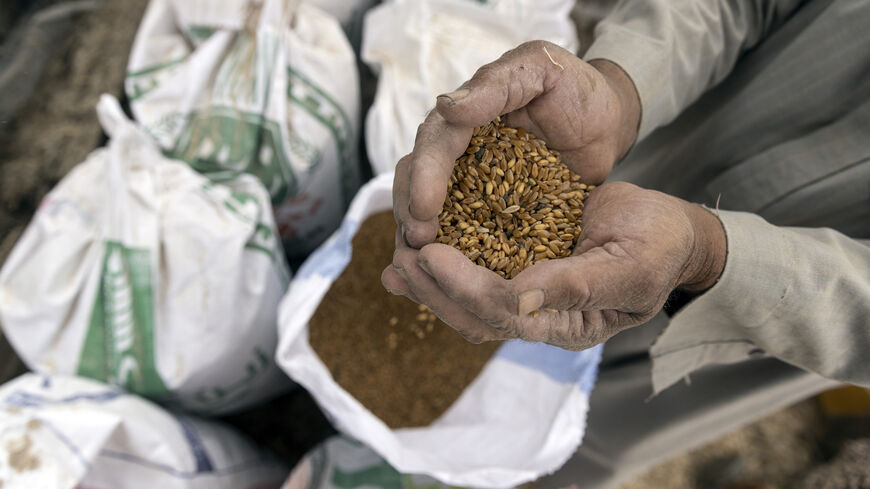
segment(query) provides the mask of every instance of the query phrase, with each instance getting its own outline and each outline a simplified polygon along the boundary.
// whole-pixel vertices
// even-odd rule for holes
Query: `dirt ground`
[[[94,109],[101,93],[121,95],[127,57],[142,13],[147,2],[143,0],[124,0],[123,2],[105,1],[95,11],[80,16],[71,34],[57,46],[54,58],[49,62],[35,91],[19,114],[11,120],[0,121],[0,248],[0,262],[5,261],[6,257],[42,198],[69,170],[100,144],[102,135]]]
[[[104,141],[94,110],[100,93],[121,95],[127,57],[141,16],[147,0],[103,1],[96,9],[79,17],[72,32],[59,43],[35,90],[16,117],[0,121],[0,264],[4,261],[44,195],[75,165]],[[653,468],[621,489],[667,488],[671,489],[716,488],[731,474],[766,482],[777,488],[791,487],[800,482],[808,470],[834,456],[844,439],[870,435],[870,424],[865,421],[836,425],[825,419],[815,401],[810,400],[782,411],[685,455]],[[298,391],[274,402],[229,420],[292,462],[333,430],[305,392]],[[22,369],[0,337],[0,381],[4,381]],[[265,422],[270,414],[280,413],[280,423]],[[0,29],[9,23],[7,19],[0,18]],[[1,42],[7,33],[0,32]]]

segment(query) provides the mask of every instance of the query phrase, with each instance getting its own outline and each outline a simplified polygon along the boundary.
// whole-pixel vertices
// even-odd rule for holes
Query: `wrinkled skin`
[[[709,272],[703,243],[709,238],[707,226],[719,226],[715,216],[699,207],[662,193],[643,189],[626,183],[604,184],[591,193],[584,210],[584,230],[571,257],[543,262],[525,270],[511,280],[505,280],[486,268],[475,265],[456,249],[442,244],[430,244],[417,251],[398,240],[393,266],[385,270],[383,281],[388,288],[430,306],[437,315],[473,342],[512,338],[547,343],[573,350],[585,349],[603,342],[620,331],[646,322],[661,309],[671,290],[678,286],[705,287],[714,280]],[[528,313],[539,309],[543,311],[535,316]]]
[[[402,177],[393,184],[408,188],[408,199],[395,203],[396,218],[406,242],[413,247],[420,248],[434,240],[437,230],[437,216],[442,207],[455,161],[466,149],[474,128],[504,114],[507,126],[521,127],[546,141],[549,148],[561,151],[564,163],[588,183],[597,184],[604,180],[617,160],[628,150],[636,135],[639,102],[630,81],[616,66],[602,61],[601,70],[556,45],[542,41],[532,41],[506,53],[496,61],[482,67],[457,91],[438,97],[436,107],[418,128],[414,150],[398,163]]]
[[[454,160],[465,151],[473,128],[507,112],[507,125],[521,127],[542,137],[550,147],[561,151],[566,164],[590,183],[601,182],[635,139],[639,106],[631,81],[619,69],[605,63],[594,66],[553,45],[537,41],[525,44],[482,68],[460,90],[439,98],[436,107],[419,128],[414,150],[397,164],[393,189],[394,214],[399,226],[393,263],[382,273],[382,282],[388,290],[430,307],[440,318],[472,342],[517,338],[578,350],[602,343],[619,331],[644,323],[659,311],[672,290],[679,286],[702,290],[716,281],[724,265],[725,237],[719,220],[705,209],[670,196],[624,183],[608,183],[592,191],[584,206],[582,235],[571,257],[536,264],[509,281],[473,263],[453,247],[433,243]]]

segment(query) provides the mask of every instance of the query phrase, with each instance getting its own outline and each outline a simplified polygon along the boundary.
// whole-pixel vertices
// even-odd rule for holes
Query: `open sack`
[[[594,384],[602,346],[580,352],[571,352],[548,345],[511,341],[502,345],[480,374],[445,414],[428,427],[391,430],[335,382],[326,367],[308,343],[308,322],[332,284],[350,261],[352,239],[360,224],[367,216],[392,208],[392,174],[384,174],[367,183],[356,196],[340,228],[301,267],[280,306],[278,364],[297,382],[307,389],[339,429],[373,448],[401,473],[430,475],[448,484],[476,487],[511,487],[557,470],[576,449],[584,433],[589,394]]]

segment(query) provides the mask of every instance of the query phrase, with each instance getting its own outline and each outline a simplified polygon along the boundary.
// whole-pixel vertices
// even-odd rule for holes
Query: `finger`
[[[588,232],[587,231],[589,227],[587,222],[587,224],[583,226],[579,237],[576,245],[572,251],[572,256],[577,256],[587,252],[590,250],[603,244],[596,241],[588,236]]]
[[[456,91],[437,97],[437,111],[451,124],[468,127],[475,127],[486,123],[498,116],[511,112],[523,107],[537,97],[553,87],[574,55],[554,44],[543,41],[531,41],[523,44],[507,52],[495,61],[482,67]]]
[[[615,243],[608,243],[606,247],[596,246],[581,254],[565,258],[539,263],[523,271],[514,279],[517,297],[517,312],[522,315],[537,309],[547,309],[585,311],[593,311],[611,309],[620,310],[638,294],[641,289],[636,286],[645,282],[642,268]]]
[[[420,303],[419,299],[411,291],[407,283],[395,269],[390,265],[383,270],[381,277],[381,281],[386,290],[392,294],[404,296],[415,302]]]
[[[502,278],[490,270],[472,262],[455,248],[441,244],[430,244],[420,250],[417,262],[437,283],[448,296],[465,309],[472,311],[476,316],[490,324],[501,324],[515,316],[516,309],[514,291],[509,281]]]
[[[416,253],[416,251],[409,247],[405,243],[400,231],[398,228],[394,238],[395,250],[393,254],[393,262],[382,271],[381,279],[382,285],[391,293],[395,295],[402,295],[410,299],[415,302],[420,303],[420,301],[413,293],[397,267],[397,257],[406,252]]]
[[[449,181],[456,159],[464,153],[472,134],[473,127],[481,125],[504,113],[523,106],[554,84],[564,67],[556,58],[568,63],[572,54],[553,44],[541,41],[527,43],[507,53],[495,62],[481,68],[459,93],[466,95],[460,99],[456,92],[438,98],[436,110],[431,111],[418,130],[413,151],[408,158],[408,183],[409,219],[403,223],[406,242],[418,249],[434,240],[438,215],[443,205]]]
[[[594,241],[584,237],[582,235],[578,239],[578,243],[572,251],[572,256],[576,256],[584,253],[599,245]]]
[[[417,252],[408,253],[399,251],[396,255],[394,268],[403,276],[414,294],[436,314],[444,322],[452,327],[470,342],[477,343],[488,341],[506,339],[510,337],[493,328],[485,322],[452,300],[441,290],[437,282],[424,271],[417,263]]]
[[[547,309],[584,311],[606,309],[618,309],[626,297],[626,290],[632,282],[629,274],[636,269],[628,258],[614,257],[601,248],[596,248],[583,255],[544,262],[525,270],[511,280],[502,280],[492,272],[469,261],[459,252],[445,245],[433,244],[420,249],[419,261],[449,297],[489,323],[510,325],[533,311]]]
[[[503,279],[488,269],[472,263],[458,251],[446,245],[435,244],[424,247],[419,253],[417,262],[436,282],[441,290],[453,301],[483,320],[494,329],[509,337],[515,337],[528,341],[549,343],[568,348],[574,344],[565,340],[566,335],[560,332],[571,330],[571,317],[567,312],[561,311],[544,315],[518,314],[518,289],[508,280]]]
[[[396,167],[393,185],[393,204],[394,216],[398,226],[398,232],[405,244],[414,248],[418,248],[433,241],[438,230],[437,216],[426,220],[415,219],[410,212],[410,203],[411,183],[409,168],[413,155],[407,155],[400,160]],[[446,195],[446,182],[445,184],[444,193],[441,197],[441,203],[438,208],[439,212]]]
[[[472,128],[450,125],[435,111],[431,111],[424,122],[418,128],[414,149],[408,158],[409,200],[409,212],[416,227],[418,222],[434,222],[443,206],[450,178],[457,158],[463,154],[472,136]],[[424,243],[415,242],[416,236],[410,236],[411,230],[406,228],[406,235],[413,246],[418,247],[434,240],[434,234]]]

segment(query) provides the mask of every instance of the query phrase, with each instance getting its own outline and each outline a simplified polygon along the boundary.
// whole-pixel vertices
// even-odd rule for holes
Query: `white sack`
[[[297,382],[306,388],[340,430],[371,447],[401,473],[430,475],[448,484],[475,487],[512,487],[559,469],[575,450],[583,437],[589,394],[594,384],[602,346],[580,352],[571,352],[540,343],[506,342],[487,364],[477,378],[444,415],[428,427],[392,430],[337,384],[308,342],[308,322],[332,284],[350,261],[352,239],[360,224],[371,214],[391,209],[392,174],[383,174],[367,183],[356,196],[340,228],[302,265],[280,306],[278,364]]]
[[[378,86],[374,102],[366,117],[366,145],[369,159],[376,174],[391,172],[400,158],[412,150],[417,127],[434,106],[437,95],[451,91],[470,78],[479,67],[496,59],[505,52],[526,41],[540,39],[551,41],[572,51],[577,49],[576,28],[569,16],[574,0],[393,0],[370,10],[365,19],[361,57],[378,75]]]
[[[256,175],[271,193],[277,224],[288,255],[304,256],[336,229],[349,202],[359,185],[358,159],[359,95],[357,65],[351,48],[338,22],[312,5],[290,0],[151,0],[141,24],[129,59],[126,90],[134,116],[169,154],[188,163],[217,182],[229,180],[244,172]]]
[[[366,11],[377,3],[377,0],[308,0],[311,4],[316,6],[333,16],[344,26],[351,24],[358,18],[362,16]]]
[[[253,177],[245,175],[232,181],[232,186],[214,184],[182,162],[165,158],[148,135],[124,117],[116,100],[104,94],[97,107],[100,120],[111,139],[107,147],[94,151],[47,195],[0,272],[0,319],[7,339],[30,369],[42,373],[75,374],[113,383],[152,399],[175,403],[189,410],[214,414],[238,409],[266,399],[291,385],[274,363],[277,306],[289,280],[265,188]]]
[[[219,424],[171,413],[152,403],[113,387],[79,377],[26,374],[0,387],[0,483],[4,489],[241,489],[265,489],[278,487],[287,474],[287,467],[272,455],[258,448],[234,430]]]
[[[355,32],[355,27],[361,23],[364,13],[376,4],[378,0],[306,0],[311,4],[316,6],[336,18],[342,25],[346,33],[350,36]]]
[[[336,435],[326,440],[307,453],[295,467],[280,489],[345,489],[349,487],[365,487],[375,489],[461,489],[443,483],[429,476],[414,474],[401,474],[370,448],[344,436]]]

